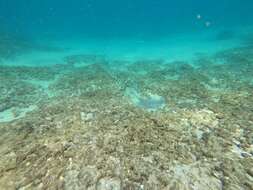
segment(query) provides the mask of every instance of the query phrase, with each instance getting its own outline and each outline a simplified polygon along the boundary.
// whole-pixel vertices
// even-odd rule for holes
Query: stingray
[[[144,98],[140,98],[137,104],[140,107],[144,109],[151,110],[156,110],[160,108],[164,107],[165,103],[165,99],[162,97],[156,98],[158,97],[148,97]]]

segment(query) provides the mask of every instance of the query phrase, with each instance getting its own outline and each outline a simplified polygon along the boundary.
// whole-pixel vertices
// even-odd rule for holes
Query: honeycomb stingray
[[[125,94],[131,101],[136,106],[149,111],[155,111],[164,107],[165,105],[165,99],[162,97],[158,95],[149,93],[148,95],[144,96],[141,95],[137,90],[130,88],[128,88],[125,93]]]
[[[0,112],[0,123],[5,122],[10,122],[12,121],[26,116],[26,114],[36,109],[37,107],[38,106],[32,105],[26,108],[11,108],[2,112]]]

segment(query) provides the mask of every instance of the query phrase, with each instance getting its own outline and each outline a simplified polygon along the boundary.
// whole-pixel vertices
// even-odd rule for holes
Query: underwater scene
[[[70,0],[0,0],[0,190],[7,190],[241,190],[253,190],[253,0],[179,0],[175,1],[163,0],[152,1],[148,0]]]

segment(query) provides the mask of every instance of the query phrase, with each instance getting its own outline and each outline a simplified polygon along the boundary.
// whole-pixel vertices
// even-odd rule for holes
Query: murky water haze
[[[253,7],[252,1],[246,0],[242,2],[238,0],[206,1],[195,0],[185,1],[187,0],[171,1],[162,0],[156,1],[146,1],[142,0],[134,1],[133,0],[119,1],[114,0],[108,1],[89,0],[85,1],[76,0],[72,2],[66,1],[57,1],[41,0],[37,1],[27,0],[26,1],[2,0],[0,4],[1,13],[0,18],[1,23],[6,27],[13,31],[31,35],[35,37],[43,35],[55,35],[68,38],[74,35],[81,36],[106,37],[113,37],[111,38],[126,36],[138,37],[148,35],[149,37],[153,36],[166,35],[179,32],[187,32],[205,30],[205,22],[210,22],[213,28],[232,27],[247,25],[252,25],[253,15],[252,11]],[[202,21],[197,20],[197,15],[202,16]]]

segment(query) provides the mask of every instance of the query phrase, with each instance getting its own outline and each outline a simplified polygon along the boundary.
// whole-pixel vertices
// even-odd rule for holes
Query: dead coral
[[[60,75],[48,88],[57,95],[51,98],[46,98],[38,105],[38,109],[24,117],[12,122],[0,125],[0,186],[5,189],[116,189],[208,189],[212,190],[229,189],[253,189],[252,169],[253,110],[252,87],[249,83],[250,75],[241,76],[243,81],[237,82],[239,74],[246,72],[245,68],[250,68],[251,61],[250,57],[244,49],[222,52],[218,57],[202,58],[195,67],[186,63],[166,63],[152,60],[129,64],[122,64],[124,68],[109,70],[110,64],[94,63],[94,57],[79,56],[70,58],[74,62],[83,62],[87,58],[91,64],[77,68],[69,66],[64,75]],[[137,107],[131,103],[125,93],[126,88],[135,88],[144,94],[154,93],[164,97],[166,103],[165,108],[152,112]],[[4,102],[8,102],[8,94],[17,93],[20,100],[27,101],[37,93],[38,88],[28,84],[24,81],[16,81],[9,73],[7,78],[1,77],[2,82]],[[46,68],[39,78],[55,77],[55,71],[48,73]],[[239,72],[235,68],[235,62],[248,63]],[[224,65],[220,65],[215,62],[219,59],[224,60]],[[32,72],[25,77],[36,78]],[[14,71],[22,73],[27,73],[26,69]],[[239,59],[236,55],[235,51],[240,53]],[[7,82],[14,85],[8,88]],[[247,54],[246,60],[240,58]],[[233,64],[228,63],[233,60]]]

